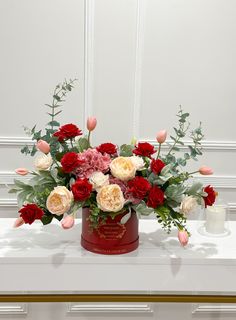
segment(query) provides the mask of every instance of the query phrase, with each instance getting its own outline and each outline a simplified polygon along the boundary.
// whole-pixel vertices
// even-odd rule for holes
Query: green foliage
[[[185,152],[183,156],[179,157],[176,157],[175,152],[181,151],[180,147],[184,147],[185,143],[181,140],[187,136],[190,125],[188,119],[190,114],[183,112],[181,105],[179,111],[177,115],[178,119],[178,127],[174,127],[175,135],[170,137],[174,144],[169,145],[169,152],[163,158],[164,162],[168,164],[171,163],[173,166],[173,172],[178,173],[179,171],[178,167],[185,167],[188,161],[192,159],[196,161],[198,156],[202,155],[201,146],[201,141],[204,137],[202,133],[201,124],[189,134],[193,144],[187,146],[190,152]]]
[[[78,152],[82,152],[86,150],[90,147],[89,140],[85,137],[78,139],[76,143],[78,151]]]
[[[132,152],[134,148],[134,146],[132,145],[124,144],[120,146],[120,148],[119,152],[120,156],[128,157],[133,156],[133,152]]]
[[[61,107],[61,103],[64,102],[68,92],[70,92],[74,86],[76,79],[68,81],[66,79],[62,84],[58,84],[54,90],[53,97],[51,104],[44,104],[51,109],[46,113],[50,116],[51,120],[47,124],[48,127],[45,130],[45,134],[42,134],[42,130],[36,131],[36,125],[31,129],[24,127],[24,130],[27,135],[31,137],[33,141],[37,142],[38,140],[42,139],[50,144],[50,152],[53,157],[60,150],[61,146],[57,138],[53,137],[53,133],[56,132],[60,124],[55,118],[63,111],[57,108]],[[32,148],[26,145],[21,149],[21,153],[28,155],[34,156],[38,150],[34,144]],[[66,142],[63,146],[63,149],[67,150]]]
[[[154,209],[149,207],[147,207],[146,203],[143,201],[142,200],[139,204],[135,205],[132,206],[133,209],[140,215],[145,215],[145,216],[149,215],[154,212]]]

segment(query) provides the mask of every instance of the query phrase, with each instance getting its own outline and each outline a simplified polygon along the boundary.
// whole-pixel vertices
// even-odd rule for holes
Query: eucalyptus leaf
[[[133,145],[130,145],[124,144],[120,146],[120,156],[129,157],[129,156],[133,156],[133,149],[134,149]]]
[[[165,193],[166,197],[175,201],[179,203],[181,203],[183,196],[187,188],[184,186],[180,184],[174,185],[176,184],[171,184],[173,185],[169,185],[165,191]]]
[[[83,137],[84,138],[81,138],[77,140],[77,144],[79,151],[79,152],[83,152],[83,151],[88,149],[90,147],[88,139],[87,139]]]
[[[122,218],[120,222],[122,224],[124,224],[130,219],[131,215],[131,210],[129,210],[129,212],[124,216]]]
[[[135,211],[142,215],[146,215],[145,216],[149,215],[154,212],[154,209],[146,206],[145,202],[143,201],[141,202],[137,205],[134,205],[133,207]]]
[[[203,186],[201,182],[197,181],[198,182],[194,182],[191,187],[187,190],[187,194],[190,195],[194,195],[200,191],[201,189],[202,191]]]

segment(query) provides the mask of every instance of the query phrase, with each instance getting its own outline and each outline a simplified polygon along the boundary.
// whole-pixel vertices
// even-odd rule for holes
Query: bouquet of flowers
[[[87,120],[87,127],[88,133],[82,136],[82,132],[78,126],[72,123],[61,125],[58,121],[58,117],[61,112],[60,107],[68,92],[72,90],[75,80],[70,80],[56,86],[51,103],[46,105],[49,109],[50,120],[44,130],[36,130],[36,125],[31,129],[25,128],[26,133],[30,135],[34,142],[33,147],[25,146],[20,152],[34,157],[36,153],[40,153],[34,160],[35,171],[30,171],[25,168],[16,169],[16,173],[20,175],[31,175],[30,179],[25,183],[20,180],[15,180],[13,188],[8,192],[17,194],[19,208],[19,216],[15,223],[15,228],[25,223],[30,224],[39,219],[44,225],[49,224],[54,219],[61,221],[61,225],[65,229],[71,228],[74,224],[75,216],[79,208],[89,207],[89,224],[92,231],[105,223],[108,216],[112,219],[123,212],[121,223],[125,224],[130,218],[133,211],[139,216],[154,213],[158,221],[167,232],[171,231],[172,226],[177,227],[179,240],[182,245],[187,245],[189,233],[186,227],[186,217],[197,205],[210,206],[214,203],[216,196],[215,190],[209,185],[204,187],[201,183],[190,179],[195,172],[204,175],[212,174],[211,168],[204,166],[193,172],[186,172],[184,168],[189,160],[195,160],[202,154],[201,147],[202,136],[201,125],[197,128],[189,132],[189,114],[184,112],[181,107],[177,114],[178,124],[174,129],[174,135],[170,137],[172,143],[168,144],[168,149],[161,150],[167,136],[167,130],[158,131],[156,138],[156,147],[147,142],[138,142],[134,140],[129,144],[118,146],[110,142],[106,142],[94,147],[91,143],[91,135],[97,124],[96,118],[90,116]],[[183,138],[189,133],[192,141],[191,145],[186,146],[186,153],[180,152],[178,157],[179,147],[184,145]]]

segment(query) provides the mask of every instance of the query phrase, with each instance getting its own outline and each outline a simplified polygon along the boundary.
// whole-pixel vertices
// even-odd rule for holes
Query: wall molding
[[[25,182],[29,180],[29,176],[22,176],[18,175],[13,171],[0,171],[0,185],[6,185],[4,186],[12,185],[14,183],[14,179],[17,179],[22,181]]]
[[[212,140],[204,140],[201,142],[203,150],[208,151],[218,151],[222,152],[229,151],[236,151],[236,141],[232,141],[228,140],[224,141]],[[184,150],[188,149],[187,145],[190,145],[193,146],[193,144],[191,140],[183,140],[183,141],[186,145],[187,146],[184,146],[178,145],[179,149],[184,151]],[[138,141],[147,142],[155,146],[156,148],[158,145],[158,144],[156,140],[144,139],[138,139],[140,140]],[[167,149],[169,148],[167,144],[167,143],[172,144],[173,144],[172,140],[167,140],[162,146],[163,149]]]
[[[134,91],[133,114],[133,137],[139,137],[140,116],[141,106],[141,99],[142,77],[142,64],[144,45],[145,22],[146,2],[145,0],[137,0],[136,13],[136,43],[135,60],[134,83]]]
[[[6,199],[2,198],[1,200],[0,198],[0,208],[16,208],[17,206],[17,200],[15,199],[10,199],[12,198]]]
[[[125,313],[132,314],[149,313],[153,313],[153,311],[150,305],[148,304],[81,304],[71,303],[68,305],[68,309],[67,313],[71,314],[82,313],[97,313],[95,314],[104,313],[114,314]]]
[[[86,124],[87,118],[93,114],[93,94],[94,72],[94,10],[95,4],[94,0],[84,0],[84,128],[86,128]]]
[[[216,176],[218,175],[204,176],[197,175],[192,178],[200,181],[205,185],[209,185],[209,184],[219,189],[236,189],[236,176]]]
[[[0,147],[22,147],[26,144],[29,145],[33,145],[34,143],[31,139],[30,137],[14,137],[0,136]]]
[[[236,314],[236,305],[234,304],[226,304],[222,305],[218,304],[207,305],[203,304],[204,305],[198,305],[194,306],[194,311],[193,309],[192,314],[202,315],[211,313],[220,315],[220,314],[224,313],[225,314]]]
[[[210,140],[203,140],[202,143],[202,148],[206,151],[218,151],[223,152],[232,151],[236,151],[236,141],[232,141],[228,140],[224,141]],[[0,136],[0,147],[23,147],[25,144],[32,145],[34,144],[30,137],[23,137],[19,136],[15,137],[7,136]],[[89,103],[89,98],[91,91],[91,84],[87,85],[90,89],[88,89],[87,94],[87,98],[85,106],[86,115],[85,116],[85,121],[88,116],[92,114],[92,107],[91,100]],[[139,141],[146,142],[150,143],[156,147],[158,146],[157,140],[143,139],[139,139]],[[134,120],[134,125],[133,132],[136,137],[138,132],[137,126],[138,119]],[[167,142],[162,145],[162,148],[166,150],[168,147],[167,143],[171,144],[174,142],[167,140]],[[193,145],[192,140],[184,140],[185,145]],[[185,150],[189,147],[185,146],[179,146],[180,150]],[[138,113],[137,109],[139,108],[137,104],[135,104],[134,113]],[[91,77],[89,76],[89,77],[91,81]]]
[[[28,311],[27,306],[28,308],[28,305],[23,303],[24,304],[14,304],[10,303],[5,305],[3,304],[0,305],[0,315],[14,316],[15,315],[27,315]]]

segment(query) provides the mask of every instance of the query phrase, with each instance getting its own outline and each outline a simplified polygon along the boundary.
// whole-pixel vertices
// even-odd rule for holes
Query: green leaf
[[[171,170],[172,168],[172,164],[169,164],[165,166],[161,171],[160,175],[163,176],[167,175]]]
[[[30,150],[28,146],[26,145],[21,149],[21,153],[23,154],[27,154],[25,155],[30,154],[31,151]]]
[[[41,139],[41,134],[42,130],[39,131],[34,133],[32,139],[33,140],[37,140]]]
[[[198,182],[194,182],[192,186],[187,190],[187,194],[190,195],[196,195],[197,192],[198,194],[201,189],[202,191],[203,185],[202,183],[197,181]]]
[[[24,202],[25,202],[28,195],[29,195],[29,191],[27,190],[23,190],[25,191],[21,191],[17,196],[17,202],[19,207],[22,207]]]
[[[54,120],[52,121],[51,121],[47,124],[50,126],[55,127],[59,127],[60,125],[60,123]]]
[[[45,104],[45,106],[52,108],[53,108],[53,106],[49,104]]]
[[[8,193],[11,194],[16,193],[20,191],[21,190],[16,188],[12,188],[8,190]]]
[[[59,221],[61,221],[63,219],[63,215],[58,215],[60,216],[56,215],[52,215],[53,217]]]
[[[83,137],[84,138],[80,138],[77,142],[77,145],[79,149],[79,152],[83,152],[83,151],[88,149],[90,147],[88,139],[87,139]]]
[[[159,206],[155,209],[155,211],[157,214],[158,215],[159,215],[163,222],[164,221],[166,222],[168,218],[169,212],[170,214],[170,209],[167,207],[163,205]]]
[[[53,115],[56,116],[62,112],[62,110],[61,110],[57,112]]]
[[[58,101],[61,101],[61,97],[60,96],[55,94],[54,96],[53,94],[53,98]]]
[[[139,204],[131,206],[133,207],[133,208],[138,214],[147,216],[148,215],[149,215],[154,212],[154,209],[146,206],[145,202],[143,201],[142,200]]]
[[[47,215],[45,214],[41,219],[41,220],[44,226],[45,225],[50,224],[53,218],[53,215]]]
[[[119,150],[120,156],[127,157],[133,156],[133,152],[134,146],[132,145],[124,144],[120,146],[120,152]]]
[[[175,201],[179,203],[181,203],[183,196],[187,188],[184,185],[180,184],[174,185],[176,184],[171,184],[166,188],[165,193],[166,197]]]
[[[34,156],[37,152],[38,151],[35,145],[34,144],[30,154],[32,156]]]

